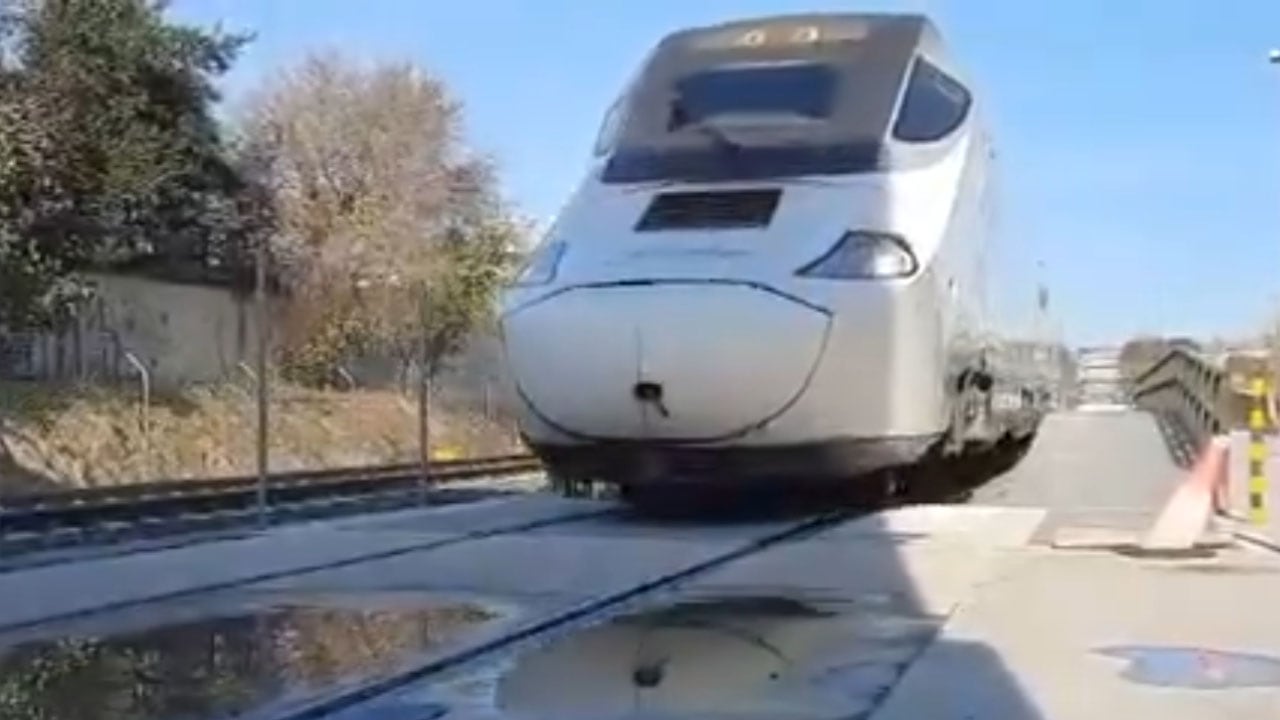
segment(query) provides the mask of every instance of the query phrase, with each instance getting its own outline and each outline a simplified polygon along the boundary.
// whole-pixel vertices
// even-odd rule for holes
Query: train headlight
[[[907,277],[916,272],[919,263],[902,237],[886,233],[859,230],[847,232],[836,244],[821,257],[800,269],[797,274],[807,277],[838,279],[885,279]]]
[[[555,277],[559,263],[567,247],[563,241],[552,241],[539,248],[532,253],[524,267],[517,276],[514,285],[518,287],[525,287],[543,285],[551,282]]]

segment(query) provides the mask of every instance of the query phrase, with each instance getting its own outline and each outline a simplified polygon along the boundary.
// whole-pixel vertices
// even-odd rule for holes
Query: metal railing
[[[1150,367],[1131,381],[1131,396],[1135,406],[1164,416],[1176,422],[1199,445],[1214,435],[1248,427],[1249,414],[1256,400],[1250,389],[1252,376],[1245,372],[1231,372],[1214,361],[1183,348],[1175,348],[1170,350]]]

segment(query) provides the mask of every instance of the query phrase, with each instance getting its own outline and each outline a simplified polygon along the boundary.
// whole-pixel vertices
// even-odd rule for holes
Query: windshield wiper
[[[719,148],[736,153],[742,149],[742,145],[728,136],[723,129],[705,120],[688,122],[689,116],[682,98],[678,97],[672,99],[671,106],[675,127],[688,127],[711,138]]]
[[[692,128],[708,136],[721,148],[736,153],[742,150],[742,144],[734,140],[727,135],[723,129],[710,123],[701,122],[691,125]]]

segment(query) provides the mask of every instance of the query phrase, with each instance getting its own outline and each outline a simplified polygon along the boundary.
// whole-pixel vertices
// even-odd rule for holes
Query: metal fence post
[[[342,379],[346,384],[346,390],[350,392],[357,390],[358,384],[351,372],[345,367],[339,364],[335,369],[336,375]]]
[[[258,243],[255,271],[255,296],[258,325],[258,341],[256,350],[257,420],[257,435],[256,439],[257,471],[256,501],[259,527],[267,525],[267,480],[269,461],[268,431],[269,413],[268,362],[270,336],[269,327],[270,323],[266,297],[267,264],[269,259],[266,238],[261,238]]]
[[[149,371],[144,363],[131,351],[123,350],[124,357],[139,374],[141,386],[140,407],[140,420],[142,433],[143,451],[143,481],[151,480],[152,471],[149,417],[150,389],[151,385]]]
[[[251,380],[256,387],[258,377],[251,367],[245,362],[242,361],[237,363],[236,367],[247,377]]]
[[[426,504],[427,498],[428,486],[430,482],[430,439],[429,426],[430,406],[428,373],[425,362],[419,365],[418,392],[419,449],[420,461],[420,474],[418,492],[418,499],[420,504]]]

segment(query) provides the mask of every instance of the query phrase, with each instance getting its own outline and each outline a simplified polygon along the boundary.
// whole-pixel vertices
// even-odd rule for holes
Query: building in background
[[[1080,348],[1077,354],[1077,406],[1083,409],[1103,407],[1117,407],[1129,405],[1129,394],[1127,390],[1125,373],[1122,371],[1121,348],[1113,347]]]

